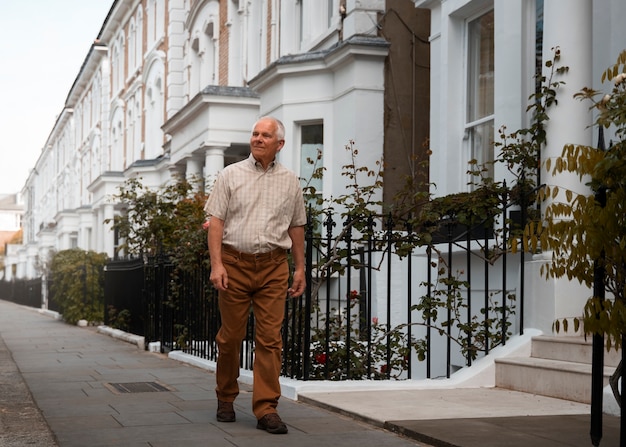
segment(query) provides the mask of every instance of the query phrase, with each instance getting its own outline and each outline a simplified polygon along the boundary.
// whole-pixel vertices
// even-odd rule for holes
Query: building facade
[[[550,110],[547,125],[547,142],[541,156],[542,160],[559,157],[565,144],[595,145],[598,137],[589,105],[573,98],[584,86],[608,93],[613,86],[601,83],[601,73],[614,64],[626,41],[626,31],[620,24],[626,17],[626,4],[618,0],[415,0],[415,6],[431,10],[430,58],[430,87],[433,92],[430,111],[430,140],[432,152],[429,177],[437,186],[435,196],[469,190],[467,164],[472,158],[485,163],[499,156],[492,143],[498,139],[498,130],[505,126],[508,132],[529,127],[531,118],[527,111],[530,96],[535,90],[535,74],[550,75],[543,62],[551,59],[555,47],[560,49],[560,65],[569,67],[568,73],[553,80],[564,82],[558,90],[558,105]],[[581,317],[584,304],[590,295],[590,289],[563,279],[545,280],[540,267],[549,261],[550,253],[525,258],[526,327],[534,327],[550,334],[556,318]],[[555,177],[544,171],[541,181],[579,192],[589,192],[576,175]],[[505,169],[496,167],[492,174],[496,180],[508,179]]]
[[[145,186],[160,187],[180,176],[202,180],[208,190],[215,175],[226,165],[247,156],[250,131],[256,118],[270,113],[285,122],[287,142],[279,160],[302,177],[307,176],[307,157],[320,148],[327,172],[319,189],[326,198],[346,191],[339,167],[351,163],[345,147],[352,140],[359,149],[360,164],[372,165],[384,156],[414,154],[428,133],[428,10],[417,10],[412,0],[261,0],[115,0],[85,60],[25,186],[24,244],[11,260],[21,278],[41,277],[42,267],[52,252],[76,247],[115,256],[118,241],[108,221],[121,211],[112,198],[126,179],[139,177]],[[391,169],[407,173],[405,158],[400,157]],[[388,56],[392,47],[412,57],[392,59]],[[422,118],[418,127],[411,120],[400,120],[400,115]],[[408,65],[410,74],[397,77]],[[397,83],[394,95],[387,86]]]

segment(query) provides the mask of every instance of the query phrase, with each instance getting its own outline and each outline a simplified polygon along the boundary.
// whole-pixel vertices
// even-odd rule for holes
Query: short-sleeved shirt
[[[231,246],[240,251],[248,253],[264,253],[278,248],[291,249],[291,241],[287,230],[292,227],[305,225],[307,220],[302,191],[299,180],[295,174],[276,161],[272,162],[265,171],[251,154],[247,159],[227,166],[218,176],[205,206],[206,215],[216,217],[224,221],[224,227],[222,243]]]

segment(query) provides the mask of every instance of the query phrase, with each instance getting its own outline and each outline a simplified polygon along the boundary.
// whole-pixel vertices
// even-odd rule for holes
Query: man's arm
[[[211,265],[210,280],[217,290],[225,290],[228,286],[228,277],[222,261],[222,241],[223,237],[224,221],[216,217],[212,216],[210,220],[210,224],[207,238]]]
[[[304,293],[306,285],[305,268],[305,261],[304,226],[297,226],[288,228],[288,234],[292,242],[291,252],[294,265],[294,272],[292,285],[288,290],[290,297],[296,297],[300,296]]]

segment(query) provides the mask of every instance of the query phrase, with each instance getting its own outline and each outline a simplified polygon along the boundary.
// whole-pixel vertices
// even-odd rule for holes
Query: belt
[[[258,253],[250,253],[242,252],[229,245],[223,245],[222,247],[224,252],[231,254],[238,257],[240,259],[248,261],[260,261],[274,258],[275,257],[286,254],[288,251],[282,248],[277,248],[268,252]]]

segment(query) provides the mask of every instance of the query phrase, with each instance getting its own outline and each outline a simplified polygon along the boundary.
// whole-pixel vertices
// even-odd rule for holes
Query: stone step
[[[591,364],[531,357],[518,357],[514,358],[503,358],[495,360],[496,378],[496,386],[502,388],[590,404],[591,400]],[[604,385],[608,384],[609,378],[615,367],[604,367]]]
[[[586,341],[584,337],[563,337],[537,336],[532,339],[531,355],[532,357],[581,363],[591,364],[592,358],[592,344],[591,337],[588,337]],[[608,351],[604,347],[604,365],[616,368],[621,358],[621,351],[615,351],[615,348]]]

